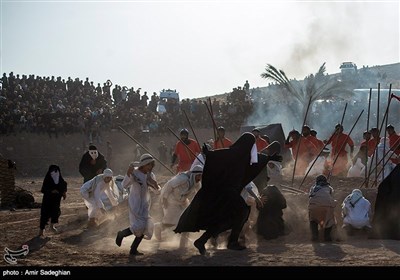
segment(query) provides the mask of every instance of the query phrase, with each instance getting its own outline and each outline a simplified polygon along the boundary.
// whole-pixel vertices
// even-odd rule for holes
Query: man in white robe
[[[354,229],[364,229],[368,232],[371,227],[370,221],[371,211],[371,204],[368,200],[364,198],[362,192],[358,189],[354,189],[351,194],[348,195],[344,200],[342,204],[343,227],[346,231],[348,235],[353,235]]]
[[[111,169],[105,169],[103,173],[96,176],[82,185],[80,189],[80,192],[88,209],[88,216],[89,220],[88,225],[89,228],[95,227],[100,218],[104,215],[105,209],[102,199],[103,194],[107,195],[112,206],[116,206],[119,203],[113,192],[114,187],[115,183],[113,179],[113,173]]]
[[[125,188],[130,187],[129,197],[128,201],[129,205],[129,217],[130,227],[127,228],[118,232],[116,239],[116,245],[121,246],[123,238],[134,234],[135,238],[131,246],[130,255],[143,255],[136,250],[143,238],[149,240],[152,238],[154,225],[149,213],[150,207],[150,200],[149,187],[156,189],[159,188],[158,184],[152,171],[155,165],[155,159],[149,154],[144,154],[140,156],[140,161],[132,163],[129,167],[122,183]]]
[[[176,226],[181,215],[201,186],[201,180],[203,169],[203,165],[196,165],[191,167],[190,171],[183,172],[178,174],[169,180],[164,186],[161,191],[160,198],[164,215],[161,223],[156,223],[154,230],[156,239],[160,240],[162,239],[161,234],[164,229]],[[185,247],[187,239],[186,233],[181,236],[180,248]]]
[[[250,242],[250,237],[251,231],[256,223],[258,215],[257,204],[257,199],[259,199],[263,202],[260,205],[264,203],[264,201],[259,194],[257,186],[252,182],[251,182],[245,186],[241,193],[242,198],[244,199],[246,203],[250,208],[250,213],[248,218],[242,229],[241,233],[239,238],[245,243],[246,241]]]

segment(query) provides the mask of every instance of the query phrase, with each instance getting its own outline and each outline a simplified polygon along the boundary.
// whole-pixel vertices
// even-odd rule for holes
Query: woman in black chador
[[[379,185],[375,205],[375,209],[372,224],[372,232],[369,238],[400,240],[400,164],[398,164],[392,171]]]
[[[203,148],[203,151],[207,157],[203,172],[202,186],[195,196],[191,203],[185,210],[181,216],[175,231],[176,233],[189,232],[195,232],[201,230],[205,230],[202,236],[194,242],[194,246],[199,250],[200,254],[206,254],[205,244],[210,237],[215,237],[222,232],[231,229],[231,233],[229,239],[227,249],[238,250],[246,249],[238,242],[238,238],[244,224],[248,217],[250,210],[241,196],[241,192],[244,187],[257,176],[271,158],[265,155],[257,153],[254,134],[248,133],[244,133],[233,145],[228,148],[209,151]]]
[[[61,213],[60,208],[61,196],[65,201],[66,197],[67,187],[67,182],[63,178],[59,166],[55,165],[50,165],[47,173],[44,179],[41,191],[43,194],[43,198],[41,207],[40,228],[39,232],[39,236],[43,236],[44,229],[50,218],[50,231],[56,232],[57,230],[54,225],[54,224],[58,223],[58,219]]]
[[[263,189],[261,193],[266,199],[265,203],[263,208],[259,209],[259,213],[256,226],[258,234],[268,240],[273,239],[285,234],[285,226],[283,218],[283,209],[287,208],[286,200],[282,194],[276,186],[272,185],[269,185]]]

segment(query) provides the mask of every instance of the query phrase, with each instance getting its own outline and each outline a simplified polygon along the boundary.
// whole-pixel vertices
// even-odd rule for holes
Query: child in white
[[[103,212],[105,212],[105,208],[102,199],[102,195],[106,194],[110,201],[113,206],[117,206],[118,202],[117,198],[114,196],[113,191],[115,183],[113,179],[113,173],[111,169],[105,169],[103,173],[96,176],[92,179],[83,184],[80,189],[80,192],[88,209],[88,215],[89,221],[88,226],[92,227],[96,226],[96,221],[103,216]]]
[[[160,198],[164,215],[161,223],[156,223],[154,230],[156,239],[161,240],[161,232],[166,228],[176,226],[181,215],[196,193],[201,187],[201,180],[203,169],[203,165],[196,165],[191,167],[190,171],[182,172],[171,178],[162,188]],[[180,247],[185,247],[187,235],[185,232],[181,239]]]
[[[135,162],[129,166],[129,167],[122,183],[125,188],[130,187],[129,198],[128,200],[129,204],[129,219],[130,227],[127,228],[118,232],[116,239],[116,244],[120,247],[124,237],[134,234],[135,238],[131,246],[130,255],[143,255],[136,250],[143,238],[148,240],[152,238],[154,225],[149,213],[150,207],[150,199],[149,188],[154,188],[158,190],[159,186],[155,179],[155,175],[151,172],[155,165],[155,159],[149,154],[143,154],[140,158],[140,162]]]

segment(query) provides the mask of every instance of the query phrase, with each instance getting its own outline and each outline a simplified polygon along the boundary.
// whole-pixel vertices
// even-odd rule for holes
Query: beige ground
[[[86,230],[87,213],[79,192],[81,177],[67,177],[68,187],[68,197],[62,204],[62,212],[58,226],[59,233],[55,234],[47,232],[42,240],[36,237],[38,230],[40,209],[18,209],[14,211],[0,211],[0,249],[7,247],[14,250],[20,249],[23,244],[29,244],[30,252],[26,257],[18,259],[18,266],[177,266],[181,267],[186,266],[396,266],[400,265],[400,242],[392,240],[372,240],[363,235],[346,238],[340,230],[336,231],[338,241],[331,243],[311,243],[308,229],[307,212],[307,195],[284,192],[288,205],[284,218],[292,230],[290,234],[272,241],[260,240],[254,235],[247,244],[248,248],[242,251],[227,250],[223,240],[217,249],[208,244],[208,255],[202,257],[190,242],[185,250],[178,250],[178,236],[172,233],[164,235],[165,241],[160,243],[155,240],[144,240],[138,249],[145,255],[132,258],[128,256],[129,250],[133,237],[124,238],[121,249],[114,244],[117,231],[128,226],[128,214],[124,206],[95,230]],[[335,189],[335,197],[341,202],[352,189],[360,186],[362,179],[346,179],[332,178],[331,184]],[[36,201],[41,202],[42,196],[40,192],[42,178],[17,179],[17,185],[32,191]],[[373,202],[376,195],[376,189],[364,189],[366,197]],[[2,270],[14,267],[3,260],[1,264]],[[291,185],[290,179],[285,179],[276,185]],[[338,229],[340,227],[340,212],[337,206]],[[168,177],[160,176],[159,181],[164,183]],[[190,238],[194,240],[199,233],[193,233]],[[307,188],[312,182],[311,178],[306,181]],[[294,187],[298,186],[299,182],[295,180]],[[155,218],[159,220],[159,215],[154,213]]]

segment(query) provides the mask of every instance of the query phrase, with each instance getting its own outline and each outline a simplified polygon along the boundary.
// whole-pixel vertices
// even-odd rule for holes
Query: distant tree
[[[310,109],[314,102],[318,100],[338,99],[347,100],[351,98],[354,93],[350,90],[346,89],[346,86],[344,82],[338,80],[332,76],[324,75],[326,70],[324,62],[315,75],[311,74],[302,81],[293,80],[289,80],[284,72],[284,71],[276,69],[273,65],[267,64],[265,72],[261,74],[261,77],[265,79],[269,79],[277,83],[285,89],[282,93],[284,98],[290,101],[297,100],[298,108],[291,106],[288,109],[292,112],[293,117],[303,119],[309,101],[311,96],[311,100]]]

